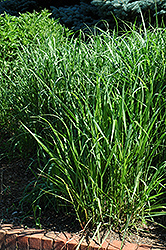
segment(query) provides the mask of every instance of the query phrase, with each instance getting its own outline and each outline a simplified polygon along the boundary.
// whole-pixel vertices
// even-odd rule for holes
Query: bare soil
[[[30,184],[35,178],[33,173],[28,167],[30,162],[26,161],[22,159],[16,159],[11,162],[4,162],[0,163],[0,223],[11,223],[18,226],[22,225],[25,227],[36,227],[36,225],[33,211],[31,209],[31,204],[21,207],[20,202],[23,196],[23,193],[28,184]],[[129,233],[125,236],[125,241],[132,243],[153,245],[153,249],[166,249],[166,229],[158,226],[154,223],[152,223],[147,226],[140,228],[138,232],[134,230]],[[56,214],[54,211],[49,210],[41,213],[40,220],[41,226],[47,230],[63,232],[76,233],[81,232],[81,228],[75,216],[71,214],[59,213],[61,214]],[[108,238],[112,240],[116,239],[122,241],[123,235],[111,230],[108,236]],[[166,225],[166,217],[163,217],[159,222]],[[107,231],[102,231],[100,235],[101,239],[106,235]],[[91,232],[87,232],[87,235],[91,236]],[[33,185],[29,185],[33,190]]]

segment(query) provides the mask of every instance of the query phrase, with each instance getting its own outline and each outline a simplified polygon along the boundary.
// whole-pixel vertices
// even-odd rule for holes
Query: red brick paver
[[[17,242],[17,246],[19,250],[28,250],[29,248],[29,237],[24,234],[24,235],[18,237]]]
[[[116,248],[121,249],[122,245],[122,242],[117,240],[113,240],[110,244],[110,245],[115,247]]]
[[[138,247],[138,250],[149,250],[153,247],[152,246],[144,245],[145,244],[141,245]]]
[[[122,250],[137,250],[138,249],[138,245],[133,243],[127,243],[129,242],[125,243],[125,244]]]
[[[3,248],[5,245],[5,239],[6,231],[4,230],[0,230],[0,249],[4,249]]]
[[[43,249],[52,250],[53,248],[53,239],[49,238],[45,236],[43,236],[41,240],[42,249],[45,250]]]
[[[155,250],[153,249],[160,250],[166,250],[165,246],[160,248],[153,246],[143,244],[139,245],[131,243],[125,243],[122,247],[122,242],[115,240],[111,241],[105,240],[101,245],[95,240],[91,240],[89,244],[83,239],[76,235],[72,235],[68,233],[50,232],[46,232],[45,230],[29,229],[25,229],[22,227],[15,227],[11,224],[2,224],[0,227],[0,250],[77,250],[75,249],[84,250],[95,250],[99,249],[104,250]]]
[[[19,229],[11,229],[7,231],[6,230],[5,241],[5,249],[8,250],[15,250],[16,248],[17,242],[16,244],[17,236],[25,229],[21,228]]]
[[[43,233],[36,233],[29,235],[29,247],[30,249],[41,250],[42,248],[42,239],[44,235],[44,231]]]

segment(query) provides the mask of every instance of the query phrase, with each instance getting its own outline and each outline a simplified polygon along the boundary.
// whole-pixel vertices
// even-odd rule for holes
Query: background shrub
[[[42,0],[6,0],[1,2],[0,3],[0,14],[5,12],[11,15],[19,16],[19,13],[29,12],[33,12],[33,10],[39,11],[45,8],[51,10],[56,19],[61,18],[60,20],[63,20],[62,23],[69,27],[73,27],[71,19],[73,21],[74,25],[78,30],[80,26],[79,23],[83,16],[84,21],[86,24],[90,14],[92,19],[93,20],[93,18],[96,24],[100,19],[106,20],[109,24],[112,30],[116,25],[115,17],[119,19],[119,26],[120,24],[120,20],[122,21],[121,26],[123,26],[123,21],[134,23],[137,19],[137,25],[140,25],[142,22],[141,12],[142,12],[146,25],[152,24],[155,25],[160,23],[165,22],[166,6],[166,0],[153,0],[155,1],[147,0],[131,0],[106,0],[108,1],[100,0],[95,0],[91,1],[89,0],[85,0],[81,1],[87,3],[87,10],[83,8],[83,13],[77,10],[76,9],[73,13],[70,8],[76,4],[80,6],[80,0],[64,0],[60,1],[54,0],[50,0],[46,1]],[[57,7],[60,11],[59,17],[58,15],[58,10],[54,11]],[[64,6],[69,6],[68,10],[67,8],[63,9]],[[94,24],[91,20],[91,25],[93,28]],[[77,25],[75,24],[75,20],[77,20]]]
[[[141,25],[142,21],[141,12],[142,12],[145,22],[148,24],[150,23],[151,25],[160,22],[165,21],[166,7],[166,1],[164,0],[156,0],[152,1],[148,0],[109,0],[105,1],[101,0],[94,0],[90,3],[93,5],[98,6],[98,15],[104,19],[107,20],[110,25],[113,20],[113,15],[117,18],[126,22],[126,21],[134,23],[136,19],[137,20],[137,24]]]
[[[1,70],[0,105],[1,109],[0,118],[0,126],[2,134],[14,135],[14,137],[18,139],[13,144],[9,143],[13,146],[17,144],[18,148],[26,153],[26,148],[31,148],[27,140],[26,135],[20,134],[19,129],[19,124],[18,122],[25,114],[26,118],[35,113],[28,111],[28,106],[35,107],[32,101],[38,102],[35,98],[32,93],[35,89],[35,87],[31,82],[31,89],[32,91],[28,94],[27,82],[21,83],[19,79],[22,76],[20,75],[15,82],[15,73],[17,76],[17,71],[19,63],[19,53],[23,52],[24,46],[28,46],[34,49],[38,47],[46,41],[50,36],[56,37],[58,46],[63,46],[64,40],[65,42],[69,33],[68,29],[63,27],[56,21],[50,18],[49,19],[50,13],[44,9],[40,14],[35,12],[22,14],[19,17],[7,15],[9,14],[0,15],[0,32],[1,36],[0,45],[0,66]],[[18,135],[22,137],[23,142],[17,138]],[[33,101],[30,97],[31,94],[33,96]],[[20,68],[21,71],[24,70]],[[37,110],[37,106],[35,109]],[[24,142],[23,137],[25,140]]]

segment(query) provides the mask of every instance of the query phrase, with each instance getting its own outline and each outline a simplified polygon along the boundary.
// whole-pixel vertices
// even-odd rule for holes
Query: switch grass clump
[[[22,44],[17,54],[17,63],[7,73],[4,67],[0,72],[2,81],[1,88],[1,96],[6,96],[5,102],[1,102],[1,106],[5,110],[13,109],[14,115],[5,113],[6,121],[10,117],[17,123],[24,138],[29,134],[38,143],[38,147],[31,140],[30,148],[38,154],[38,176],[32,193],[27,196],[34,206],[47,207],[54,206],[55,212],[62,211],[74,211],[82,227],[86,225],[93,228],[98,228],[104,226],[111,226],[122,231],[129,227],[136,226],[138,221],[143,223],[156,217],[164,215],[166,211],[166,202],[165,198],[166,188],[166,145],[165,141],[166,137],[166,89],[165,70],[166,30],[161,28],[152,28],[146,29],[143,24],[138,30],[134,25],[120,37],[116,32],[111,33],[100,30],[99,34],[92,34],[85,40],[81,30],[77,38],[69,37],[61,42],[57,39],[59,33],[48,36],[41,42]],[[17,138],[17,144],[21,143],[22,138],[21,134]]]

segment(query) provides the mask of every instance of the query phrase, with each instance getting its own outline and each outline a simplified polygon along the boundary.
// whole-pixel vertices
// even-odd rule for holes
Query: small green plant
[[[32,207],[33,209],[34,217],[36,228],[41,228],[41,221],[40,223],[41,215],[41,207],[38,205],[33,205]]]
[[[50,36],[56,37],[56,41],[59,47],[62,46],[65,41],[71,32],[67,28],[63,27],[56,21],[50,18],[50,14],[47,10],[43,10],[40,14],[35,12],[22,14],[18,17],[5,14],[0,15],[0,34],[1,38],[0,45],[0,75],[1,79],[0,94],[0,106],[1,110],[0,117],[0,122],[1,138],[7,134],[5,137],[12,138],[10,142],[11,147],[10,152],[13,148],[17,153],[17,149],[21,152],[28,152],[34,142],[30,142],[30,137],[26,134],[21,134],[18,128],[20,126],[18,121],[21,119],[29,120],[30,115],[36,114],[38,107],[35,107],[33,102],[38,102],[38,98],[36,99],[35,91],[37,90],[33,83],[30,84],[31,90],[28,90],[28,86],[26,82],[22,82],[18,79],[17,70],[21,66],[19,63],[19,53],[24,51],[24,47],[29,46],[34,49],[44,43]],[[36,111],[33,113],[33,107]],[[21,71],[24,70],[20,68]]]

